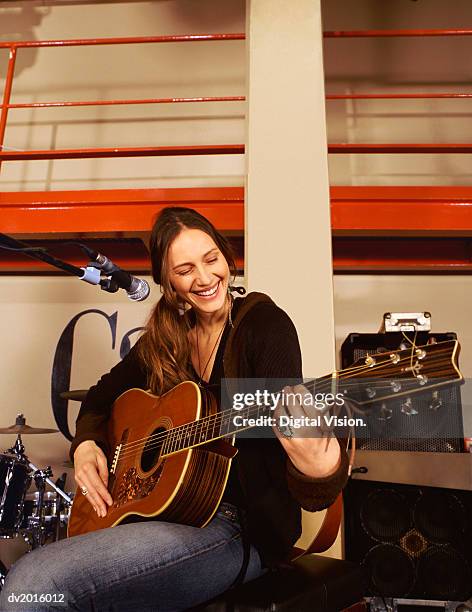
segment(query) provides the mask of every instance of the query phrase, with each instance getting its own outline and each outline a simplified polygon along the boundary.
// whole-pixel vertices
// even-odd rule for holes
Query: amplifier
[[[356,429],[357,445],[359,449],[384,451],[389,450],[452,453],[464,452],[464,436],[460,387],[456,384],[436,390],[433,397],[431,392],[420,393],[412,395],[405,410],[405,399],[399,398],[388,399],[378,405],[374,403],[363,419],[366,426]],[[404,334],[397,332],[386,333],[350,333],[341,346],[341,361],[343,370],[355,362],[369,355],[407,349],[414,337],[413,333]],[[458,339],[456,333],[438,333],[419,332],[414,339],[417,346]]]
[[[366,568],[369,579],[369,595],[384,598],[407,598],[463,602],[472,597],[472,491],[467,491],[360,480],[353,477],[346,487],[344,497],[344,542],[346,559],[360,563]]]

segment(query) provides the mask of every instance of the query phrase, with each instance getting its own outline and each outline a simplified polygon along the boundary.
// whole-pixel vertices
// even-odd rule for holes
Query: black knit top
[[[242,438],[236,442],[239,452],[234,459],[224,499],[246,509],[250,541],[258,548],[264,562],[270,567],[286,557],[301,532],[300,506],[309,511],[324,509],[332,503],[347,481],[348,462],[346,452],[342,449],[340,466],[333,475],[322,478],[311,478],[298,471],[289,460],[278,439]],[[295,327],[286,313],[271,301],[257,304],[247,312],[238,329],[237,355],[240,375],[246,378],[271,379],[302,379],[301,353]],[[93,440],[108,454],[106,427],[113,403],[119,395],[131,388],[148,389],[146,368],[138,359],[136,349],[132,348],[126,357],[99,380],[89,391],[81,407],[76,424],[76,434],[70,449],[71,459],[77,447],[82,441]],[[228,325],[220,342],[209,381],[217,390],[224,373],[224,356],[230,329]],[[246,298],[235,298],[231,318],[236,319],[238,310]]]

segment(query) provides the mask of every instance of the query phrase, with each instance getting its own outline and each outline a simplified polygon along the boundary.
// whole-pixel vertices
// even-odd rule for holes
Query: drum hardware
[[[60,537],[61,520],[63,515],[61,515],[61,502],[60,493],[56,492],[55,517],[55,541],[59,541]],[[58,490],[64,490],[67,478],[67,474],[65,471],[60,478],[58,478],[55,484],[58,488]],[[68,505],[69,509],[70,509],[70,504]],[[67,518],[68,521],[68,515]]]
[[[0,428],[0,433],[7,434],[38,434],[55,433],[60,430],[49,428],[37,428],[26,425],[26,421],[23,414],[18,414],[16,418],[15,424],[8,427]]]
[[[16,442],[15,448],[4,454],[0,454],[0,538],[11,538],[13,534],[17,534],[22,518],[24,498],[31,482],[31,474],[25,459],[22,459],[20,455],[12,451],[22,447],[21,439]]]
[[[66,503],[71,504],[73,499],[68,495],[51,480],[49,476],[53,475],[52,474],[51,467],[49,466],[44,470],[39,470],[33,463],[29,462],[27,463],[33,471],[34,469],[34,476],[36,482],[36,473],[38,473],[39,485],[37,481],[36,483],[38,488],[42,485],[44,479],[44,484],[48,483],[56,492],[59,495],[64,499]]]
[[[35,497],[37,494],[37,516],[32,518],[28,523],[27,530],[31,538],[31,545],[33,549],[44,545],[46,540],[51,536],[56,535],[59,539],[61,501],[61,496],[69,508],[72,503],[71,497],[64,492],[58,485],[51,480],[52,472],[50,465],[43,470],[38,469],[33,463],[29,462],[28,465],[33,471],[33,476],[37,490]],[[46,483],[50,485],[56,493],[56,498],[54,506],[55,514],[51,516],[51,520],[54,516],[53,526],[50,526],[46,514],[45,491]],[[65,484],[65,473],[62,478]],[[55,530],[51,534],[51,528]]]
[[[55,525],[56,518],[59,516],[61,523],[67,523],[68,517],[68,505],[63,503],[62,499],[53,491],[45,491],[43,498],[43,510],[42,514],[48,527],[48,533]],[[31,491],[26,494],[24,503],[23,518],[21,525],[21,529],[25,529],[36,523],[40,517],[39,508],[39,491]]]
[[[0,561],[0,591],[1,591],[4,585],[5,579],[7,574],[7,570],[4,564]]]
[[[36,476],[35,482],[39,481],[38,491],[27,493],[24,505],[23,520],[21,527],[22,535],[32,549],[42,546],[52,541],[58,541],[64,533],[64,528],[67,527],[72,500],[70,496],[64,493],[61,487],[65,486],[66,473],[54,485],[55,491],[44,491],[41,470]]]
[[[44,494],[47,480],[50,480],[50,476],[52,476],[52,471],[51,466],[47,466],[44,470],[36,469],[33,464],[29,463],[29,467],[34,471],[33,476],[38,493],[38,521],[30,526],[29,527],[32,537],[32,548],[36,548],[45,545],[46,526],[44,512]]]
[[[63,490],[66,478],[66,473],[56,483],[51,479],[52,471],[50,466],[40,469],[28,459],[22,440],[22,434],[52,433],[59,431],[54,429],[28,427],[23,414],[17,414],[15,425],[0,429],[0,433],[17,433],[15,444],[0,455],[0,538],[11,539],[21,535],[32,549],[42,546],[50,539],[59,539],[61,522],[68,522],[68,513],[61,514],[62,509],[68,510],[72,503],[72,498]],[[26,494],[33,479],[37,490],[33,495],[32,505]],[[52,505],[52,497],[54,493],[46,492],[46,483],[55,491],[55,501]]]

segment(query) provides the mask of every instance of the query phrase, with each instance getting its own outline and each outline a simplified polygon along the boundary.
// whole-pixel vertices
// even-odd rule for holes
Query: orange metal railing
[[[0,162],[5,161],[47,159],[67,159],[89,157],[123,157],[177,155],[238,154],[244,153],[244,144],[155,147],[109,147],[105,148],[16,151],[6,151],[4,142],[9,110],[14,109],[118,105],[219,102],[241,102],[245,100],[244,96],[173,97],[161,98],[104,100],[46,101],[30,103],[11,103],[15,66],[18,53],[21,49],[36,48],[56,48],[88,46],[173,43],[188,43],[245,40],[245,33],[223,33],[221,34],[197,34],[144,37],[126,37],[60,40],[0,42],[0,49],[9,49],[9,59],[4,87],[0,118]],[[445,144],[428,143],[382,144],[358,143],[331,143],[328,149],[330,154],[364,153],[472,153],[472,145],[451,143]],[[327,39],[338,38],[348,38],[472,36],[472,29],[418,29],[400,30],[387,30],[326,31],[323,36]],[[329,101],[347,99],[450,99],[471,98],[472,94],[456,92],[440,92],[436,93],[396,93],[328,94],[325,98]]]
[[[334,271],[431,270],[472,271],[472,243],[469,237],[472,230],[472,191],[466,187],[331,187]],[[3,213],[1,230],[15,234],[30,233],[109,232],[114,233],[142,231],[149,227],[153,215],[163,206],[173,203],[193,206],[211,219],[220,229],[240,233],[244,230],[244,196],[242,188],[218,188],[213,189],[153,190],[108,190],[104,191],[0,193],[0,209]],[[116,105],[218,102],[244,102],[245,96],[191,97],[103,100],[47,101],[16,104],[11,102],[16,58],[21,49],[35,47],[60,48],[74,46],[201,42],[232,40],[244,40],[244,33],[224,34],[12,42],[0,42],[0,49],[10,50],[0,114],[0,161],[100,157],[224,154],[244,153],[244,144],[155,147],[101,148],[19,151],[4,151],[4,140],[9,110],[16,109]],[[472,153],[472,143],[410,143],[406,144],[330,143],[327,150],[332,154],[365,153]],[[472,29],[444,30],[383,30],[324,32],[325,38],[472,36]],[[349,99],[374,99],[471,98],[472,94],[456,92],[418,93],[391,93],[327,94],[327,101]],[[130,268],[144,266],[143,260],[135,260]],[[426,232],[431,234],[431,240],[417,237]],[[389,240],[374,238],[379,235],[390,236]],[[88,220],[93,217],[93,229]],[[5,269],[0,259],[0,270]],[[133,259],[131,250],[127,257]]]
[[[11,98],[16,60],[19,50],[34,48],[57,48],[85,46],[144,44],[213,42],[244,40],[246,36],[242,33],[230,33],[226,34],[210,34],[140,37],[126,37],[62,40],[0,42],[0,49],[6,49],[10,51],[0,115],[0,161],[44,159],[65,159],[91,157],[126,157],[137,156],[231,154],[244,152],[244,145],[221,145],[169,147],[97,148],[87,149],[39,150],[25,151],[4,151],[4,141],[9,110],[14,109],[112,105],[147,104],[244,101],[244,96],[140,99],[120,100],[91,100],[66,102],[58,101],[12,104]]]

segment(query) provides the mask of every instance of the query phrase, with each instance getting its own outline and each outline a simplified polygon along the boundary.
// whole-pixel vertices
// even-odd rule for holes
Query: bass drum
[[[30,467],[19,460],[15,455],[6,453],[0,455],[0,538],[12,538],[16,536],[22,520],[24,502],[25,496],[31,482]]]

